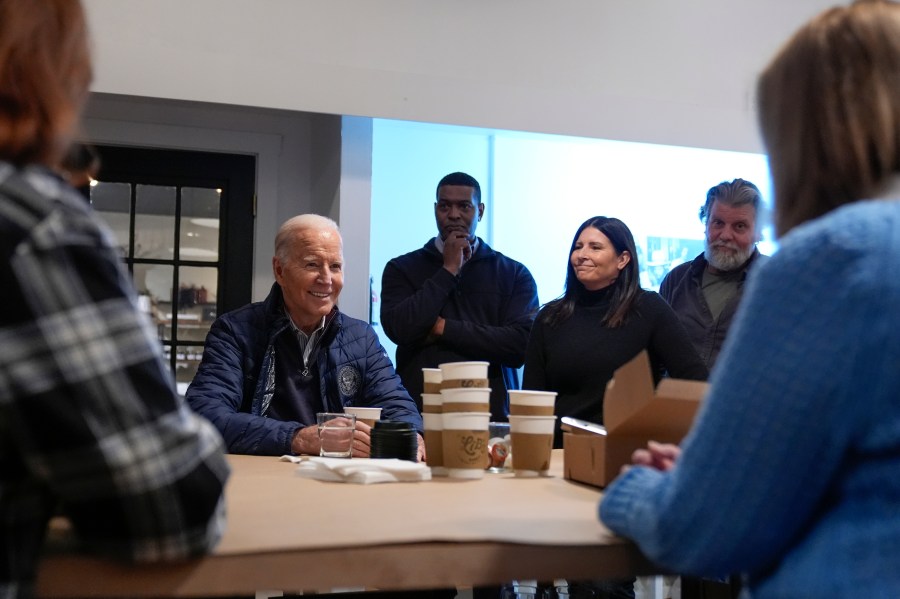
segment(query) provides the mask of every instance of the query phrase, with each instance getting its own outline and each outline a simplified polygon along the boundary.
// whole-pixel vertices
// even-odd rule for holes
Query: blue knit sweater
[[[853,203],[798,228],[783,238],[780,251],[752,275],[739,315],[711,377],[711,388],[675,470],[665,473],[641,467],[632,469],[608,488],[600,505],[600,517],[612,531],[635,540],[649,558],[680,573],[714,576],[743,572],[751,597],[900,597],[900,200],[882,200]]]

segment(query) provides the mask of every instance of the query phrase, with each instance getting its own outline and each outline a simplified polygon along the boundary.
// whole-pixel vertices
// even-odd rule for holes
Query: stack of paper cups
[[[440,368],[422,368],[424,382],[423,389],[424,393],[431,393],[435,394],[439,393],[441,388],[442,374]]]
[[[460,387],[458,388],[448,388],[441,391],[443,413],[452,412],[490,412],[490,400],[491,388],[487,387],[470,387],[464,388]]]
[[[557,393],[552,391],[518,390],[509,390],[509,411],[511,415],[554,415],[555,400]]]
[[[441,381],[441,368],[422,368],[423,378],[422,413],[425,432],[426,456],[426,463],[431,469],[433,476],[446,476],[446,469],[443,465],[441,405],[442,401],[440,393]]]
[[[482,478],[485,469],[490,466],[490,457],[488,451],[491,388],[485,386],[469,387],[456,386],[441,389],[443,425],[443,459],[450,478]]]
[[[488,445],[490,412],[479,413],[473,412],[443,412],[443,459],[449,478],[472,479],[479,479],[483,477],[488,464],[487,446]]]
[[[440,393],[422,393],[423,403],[423,416],[426,450],[426,463],[431,469],[433,476],[447,476],[447,471],[444,465],[442,432],[443,428],[442,413],[442,397]]]

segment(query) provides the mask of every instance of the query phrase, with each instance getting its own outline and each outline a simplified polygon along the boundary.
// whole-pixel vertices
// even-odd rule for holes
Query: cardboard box
[[[664,378],[655,389],[648,355],[645,350],[631,361],[616,370],[605,391],[603,408],[605,435],[599,426],[581,428],[563,424],[564,456],[564,478],[603,487],[610,483],[618,474],[623,465],[631,463],[631,455],[635,449],[646,447],[648,440],[670,443],[680,443],[691,427],[698,408],[708,388],[707,382]]]

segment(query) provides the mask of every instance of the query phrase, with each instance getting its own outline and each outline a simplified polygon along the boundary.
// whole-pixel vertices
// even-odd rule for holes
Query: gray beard
[[[733,271],[738,269],[749,259],[753,252],[755,246],[751,246],[745,250],[738,249],[734,253],[726,251],[719,247],[711,246],[707,243],[704,250],[704,256],[709,264],[720,271]]]

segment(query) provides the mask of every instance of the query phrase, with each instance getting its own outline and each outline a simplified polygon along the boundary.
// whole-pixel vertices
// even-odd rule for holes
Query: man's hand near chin
[[[443,267],[455,276],[458,275],[464,265],[472,256],[472,245],[468,235],[461,232],[451,232],[444,241],[443,259],[444,259]]]

